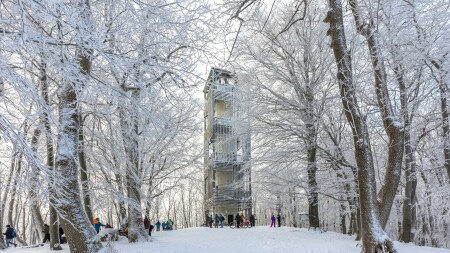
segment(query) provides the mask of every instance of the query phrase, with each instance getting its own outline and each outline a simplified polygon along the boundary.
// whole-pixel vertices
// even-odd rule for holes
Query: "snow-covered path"
[[[135,244],[129,244],[124,240],[115,243],[114,246],[119,252],[142,253],[228,253],[322,253],[361,253],[361,248],[357,244],[352,237],[332,232],[321,233],[302,229],[297,229],[285,227],[279,228],[257,227],[249,229],[233,229],[225,228],[221,229],[201,228],[195,228],[164,232],[154,232],[152,238],[151,242]],[[399,253],[450,253],[450,250],[420,247],[409,244],[395,243]],[[24,252],[35,253],[51,252],[44,247],[31,249],[12,249],[7,252],[26,253]],[[62,252],[69,252],[67,249]]]

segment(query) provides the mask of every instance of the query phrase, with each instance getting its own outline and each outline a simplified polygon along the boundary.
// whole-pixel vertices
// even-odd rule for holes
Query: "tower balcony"
[[[213,98],[215,99],[229,101],[233,99],[233,94],[235,90],[235,87],[230,85],[214,84],[212,86]]]
[[[217,169],[223,168],[224,169],[228,169],[226,168],[232,169],[233,164],[234,165],[239,165],[244,163],[242,155],[238,155],[234,153],[220,153],[216,152],[211,155],[212,166]]]
[[[234,185],[228,185],[226,186],[218,186],[217,188],[213,189],[213,201],[216,205],[219,204],[225,204],[238,203],[239,201],[237,190],[232,186]]]
[[[247,202],[251,201],[251,197],[250,199],[251,194],[247,191],[243,191],[243,189],[238,186],[234,184],[229,184],[231,185],[220,186],[216,187],[213,191],[213,202],[217,205],[225,205],[234,204],[238,206],[241,206]]]
[[[214,117],[213,122],[215,127],[230,128],[231,128],[232,124],[232,120],[229,118],[218,117]]]

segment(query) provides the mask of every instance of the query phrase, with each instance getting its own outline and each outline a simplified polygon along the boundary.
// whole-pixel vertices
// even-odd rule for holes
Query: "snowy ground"
[[[275,252],[280,253],[360,253],[362,248],[354,241],[353,237],[331,232],[322,233],[285,227],[279,228],[257,227],[248,229],[235,229],[225,228],[221,229],[201,228],[195,228],[164,232],[155,232],[151,242],[135,244],[128,244],[124,238],[114,244],[114,248],[119,252],[142,253],[146,252],[153,253],[229,253],[271,253]],[[409,244],[395,243],[399,253],[450,253],[450,250],[424,247],[420,247]],[[8,249],[7,252],[27,253],[25,252],[38,253],[50,252],[47,244],[45,247],[33,248],[22,248]],[[65,248],[61,253],[69,253],[68,246],[64,244]]]

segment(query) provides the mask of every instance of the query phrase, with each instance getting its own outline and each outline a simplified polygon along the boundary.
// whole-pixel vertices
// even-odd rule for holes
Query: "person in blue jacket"
[[[101,223],[99,218],[95,218],[94,221],[94,227],[98,235],[99,231],[100,233],[100,229],[102,226],[106,226],[105,225]]]
[[[156,225],[156,231],[160,231],[161,224],[162,223],[158,220],[155,225]]]
[[[10,244],[13,244],[16,248],[17,246],[17,244],[13,242],[14,238],[16,237],[16,233],[14,229],[9,225],[7,225],[6,228],[7,228],[4,234],[6,239],[6,245],[8,248]]]

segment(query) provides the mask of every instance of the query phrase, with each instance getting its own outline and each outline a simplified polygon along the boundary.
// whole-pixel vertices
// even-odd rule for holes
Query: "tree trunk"
[[[50,103],[49,99],[48,82],[47,74],[46,69],[46,63],[44,59],[42,59],[40,69],[41,95],[45,103],[45,107],[43,110],[43,116],[42,116],[45,133],[46,140],[45,142],[47,159],[46,160],[47,168],[51,174],[54,169],[54,157],[53,136],[51,131],[50,118],[49,112],[51,111]],[[50,246],[51,250],[62,250],[59,240],[59,234],[58,217],[55,208],[49,203],[50,233]],[[55,184],[52,179],[49,183],[51,185]],[[52,186],[48,187],[51,188]]]
[[[59,129],[55,173],[55,186],[51,188],[51,203],[55,208],[59,215],[61,224],[67,237],[68,242],[71,252],[80,252],[87,253],[99,251],[102,247],[90,220],[85,212],[81,195],[79,183],[79,173],[77,163],[78,152],[79,129],[78,107],[77,91],[82,89],[81,83],[86,83],[87,73],[83,70],[90,69],[90,58],[91,51],[87,50],[84,44],[79,44],[76,50],[76,59],[79,64],[79,71],[72,70],[69,76],[75,80],[69,80],[63,79],[58,91],[59,105],[59,121],[60,125]],[[78,9],[82,26],[87,27],[92,24],[90,19],[91,13],[89,0],[79,0],[76,7]],[[61,23],[58,23],[58,29],[59,35],[62,39]],[[62,59],[67,58],[62,55]],[[78,33],[81,36],[80,30]]]
[[[386,173],[384,177],[384,181],[379,193],[379,197],[380,201],[378,203],[380,211],[380,219],[384,230],[388,221],[393,202],[395,197],[400,180],[404,146],[404,133],[403,124],[397,120],[391,105],[387,83],[387,78],[386,69],[384,63],[384,59],[381,51],[380,38],[378,31],[374,25],[374,20],[370,17],[362,17],[357,0],[350,0],[349,3],[351,7],[356,25],[357,31],[366,38],[368,48],[372,62],[373,71],[378,104],[381,113],[385,131],[389,139],[387,164]],[[369,19],[368,22],[363,22],[362,18]]]
[[[340,0],[328,0],[330,10],[327,15],[324,21],[330,24],[330,28],[327,33],[331,36],[331,46],[333,50],[338,70],[337,76],[343,105],[347,119],[352,129],[358,173],[360,204],[363,235],[363,246],[365,252],[381,252],[384,250],[390,252],[395,252],[392,242],[383,230],[379,217],[379,209],[377,200],[375,178],[375,173],[372,155],[370,147],[369,136],[366,123],[359,108],[353,85],[353,81],[350,52],[347,48],[343,18],[342,6]]]
[[[92,212],[90,192],[89,184],[89,180],[88,176],[86,159],[85,152],[84,135],[83,126],[84,124],[82,116],[81,108],[78,108],[78,114],[80,125],[79,133],[78,138],[78,155],[80,167],[80,176],[82,192],[83,204],[84,207],[89,220],[93,222],[94,217]],[[84,73],[90,73],[90,64],[82,65]]]
[[[127,155],[126,172],[125,178],[126,182],[126,188],[128,200],[128,222],[129,226],[128,235],[128,241],[131,242],[146,241],[148,237],[148,233],[146,233],[143,224],[141,201],[142,172],[140,167],[139,132],[138,111],[137,104],[139,104],[140,96],[140,90],[132,90],[131,95],[131,100],[129,110],[130,117],[127,117],[122,105],[119,109],[123,140],[126,154]]]
[[[39,203],[42,202],[38,200],[39,192],[40,192],[39,179],[40,170],[35,164],[30,164],[30,170],[29,187],[28,191],[29,195],[30,207],[33,220],[37,227],[38,236],[41,241],[44,237],[43,231],[44,229],[44,221],[42,217]],[[31,143],[31,149],[36,156],[38,153],[38,141],[42,131],[38,125],[33,132]]]
[[[346,220],[346,206],[344,201],[342,200],[341,199],[340,208],[340,225],[342,235],[347,233]]]
[[[68,83],[67,81],[62,84],[58,93],[59,101],[59,116],[60,128],[58,136],[58,147],[56,161],[56,187],[52,189],[53,195],[52,203],[58,212],[60,217],[62,226],[66,234],[71,252],[96,252],[102,248],[94,229],[83,207],[83,203],[80,195],[79,182],[78,178],[79,174],[76,160],[79,132],[78,134],[79,127],[77,109],[78,102],[75,87],[79,86],[75,83]]]
[[[442,67],[442,63],[436,60],[432,60],[431,62],[438,72],[438,76],[436,78],[438,82],[439,86],[440,96],[440,101],[442,120],[442,125],[444,145],[443,151],[444,155],[444,166],[446,170],[447,174],[447,179],[450,183],[450,134],[449,111],[449,105],[448,101],[449,91],[448,84],[445,77],[449,74]]]
[[[318,192],[316,178],[316,173],[317,169],[316,162],[316,148],[308,148],[307,152],[308,154],[308,184],[309,194],[308,198],[309,202],[309,226],[312,228],[319,228],[320,226],[319,218],[318,203]]]
[[[416,173],[416,163],[411,138],[411,124],[412,119],[409,112],[410,109],[408,96],[406,86],[404,79],[404,72],[402,66],[396,62],[394,69],[394,71],[400,90],[400,95],[403,118],[405,126],[404,141],[405,149],[405,182],[406,182],[404,194],[403,207],[402,228],[400,240],[407,243],[414,241],[414,234],[412,234],[413,217],[412,212],[415,202],[417,180]]]
[[[15,223],[14,220],[13,215],[15,210],[14,209],[16,203],[17,193],[18,179],[23,176],[22,175],[22,162],[23,154],[22,152],[16,162],[16,171],[15,176],[12,183],[12,187],[10,197],[11,197],[8,208],[7,219],[8,222],[13,228]],[[15,238],[19,244],[26,246],[27,244],[19,235],[19,233],[17,233],[17,237]],[[16,213],[18,212],[16,209]]]
[[[16,163],[16,159],[18,154],[14,146],[12,154],[10,170],[5,187],[4,187],[0,184],[0,187],[1,187],[6,190],[3,192],[2,199],[0,205],[0,229],[4,228],[3,227],[3,224],[6,207],[7,198],[9,194],[8,188],[9,189],[10,189],[13,178],[15,165]],[[3,233],[0,233],[0,249],[5,249],[6,245],[4,239]],[[1,183],[2,178],[1,176],[0,179],[0,183]]]

